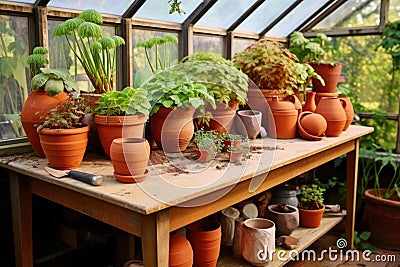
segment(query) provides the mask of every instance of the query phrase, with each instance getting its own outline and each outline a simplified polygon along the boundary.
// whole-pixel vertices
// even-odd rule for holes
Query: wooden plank
[[[168,267],[169,253],[169,218],[168,211],[164,210],[148,216],[143,216],[142,223],[142,245],[144,266],[155,267]]]
[[[47,7],[42,6],[38,6],[36,7],[35,8],[35,21],[38,25],[35,28],[36,35],[37,41],[37,45],[42,46],[48,49],[49,49],[48,29],[47,12]]]
[[[34,8],[33,7],[31,4],[21,3],[13,3],[9,1],[0,1],[0,10],[3,12],[10,12],[15,14],[15,12],[22,13],[33,13]]]
[[[300,227],[292,232],[291,236],[298,238],[300,240],[299,245],[294,249],[298,252],[301,252],[311,245],[314,241],[320,238],[341,221],[344,217],[339,216],[337,217],[324,217],[321,222],[320,226],[316,228],[304,228]],[[217,266],[220,267],[224,267],[228,266],[233,267],[250,267],[253,266],[249,264],[242,258],[235,258],[232,256],[231,247],[228,247],[222,250]],[[274,267],[283,266],[290,261],[284,261],[284,259],[289,259],[289,250],[285,250],[281,247],[277,247],[274,256],[274,260],[268,263],[268,267]],[[281,261],[277,256],[278,251],[280,256],[283,260]],[[279,252],[281,251],[287,251],[285,252]]]
[[[32,237],[32,197],[29,183],[26,178],[12,171],[9,174],[10,186],[11,200],[12,214],[14,238],[15,258],[15,266],[24,267],[32,266],[33,258],[33,251],[32,246],[33,242]]]

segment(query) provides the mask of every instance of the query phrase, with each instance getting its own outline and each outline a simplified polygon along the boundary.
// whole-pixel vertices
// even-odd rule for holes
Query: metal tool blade
[[[103,181],[103,177],[101,176],[87,173],[73,170],[59,170],[45,166],[44,169],[50,174],[55,177],[60,178],[67,176],[95,186],[100,185]]]

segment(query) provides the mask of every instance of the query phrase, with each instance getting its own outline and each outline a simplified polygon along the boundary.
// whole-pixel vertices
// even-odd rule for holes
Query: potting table
[[[359,126],[352,126],[338,137],[332,138],[324,138],[320,141],[307,141],[299,139],[281,140],[266,138],[253,141],[259,146],[259,153],[251,153],[251,158],[239,165],[222,161],[215,161],[209,164],[186,161],[175,157],[170,159],[170,163],[157,164],[148,167],[150,175],[144,182],[137,184],[121,184],[112,177],[113,168],[109,160],[88,156],[81,165],[80,170],[105,176],[104,183],[100,186],[92,186],[70,178],[56,179],[46,173],[43,167],[47,165],[47,160],[36,157],[32,154],[25,154],[3,157],[0,161],[0,167],[8,170],[11,192],[12,215],[13,219],[16,265],[21,267],[33,265],[32,234],[32,195],[34,194],[92,217],[141,238],[145,266],[168,266],[169,233],[184,226],[258,194],[342,155],[347,155],[347,200],[346,237],[348,244],[353,244],[354,230],[354,217],[359,145],[359,137],[372,132],[374,128]],[[309,242],[313,242],[313,237],[308,236]]]

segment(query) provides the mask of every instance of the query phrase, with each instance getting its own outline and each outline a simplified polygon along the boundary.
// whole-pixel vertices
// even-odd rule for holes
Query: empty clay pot
[[[250,139],[255,139],[260,132],[261,130],[262,113],[260,111],[250,110],[241,110],[237,112],[239,118],[243,124],[244,127],[239,127],[243,125],[239,125],[238,130],[241,135],[246,136]]]
[[[268,205],[268,211],[265,217],[275,222],[276,228],[276,234],[279,235],[290,235],[293,231],[299,227],[299,212],[297,208],[293,206],[287,205],[287,206],[289,210],[288,212],[283,212],[278,210],[279,204]]]
[[[321,114],[326,119],[327,123],[327,129],[325,133],[326,137],[335,137],[339,136],[342,132],[344,128],[347,119],[346,114],[344,109],[346,106],[346,102],[336,97],[323,97],[318,104],[315,113]]]
[[[327,128],[327,123],[325,119],[321,114],[309,112],[304,112],[300,115],[299,119],[299,123],[304,130],[308,133],[315,136],[323,136]]]

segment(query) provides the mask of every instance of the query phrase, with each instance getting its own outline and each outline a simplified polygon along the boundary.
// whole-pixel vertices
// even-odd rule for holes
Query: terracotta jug
[[[354,118],[354,111],[353,106],[349,97],[340,97],[340,99],[342,99],[346,102],[345,111],[347,119],[346,118],[346,123],[344,127],[343,131],[346,131],[352,122]]]
[[[298,112],[299,115],[302,111],[302,104],[299,98],[295,95],[289,95],[285,97],[285,100],[291,102],[295,105],[295,108]]]
[[[325,118],[327,122],[327,128],[325,134],[328,137],[336,137],[340,135],[344,128],[347,119],[345,111],[346,103],[343,99],[340,99],[336,97],[323,97],[318,104],[315,113],[321,114]]]
[[[303,107],[303,111],[309,111],[314,112],[316,108],[316,104],[315,99],[316,93],[311,91],[310,91],[306,93],[306,99],[305,103]]]
[[[273,138],[286,139],[290,139],[296,137],[297,128],[296,127],[297,123],[298,111],[296,108],[294,103],[289,101],[280,101],[277,97],[273,97],[269,104],[272,112],[268,114],[268,134]]]

